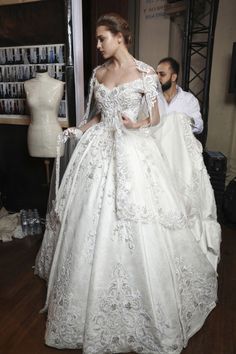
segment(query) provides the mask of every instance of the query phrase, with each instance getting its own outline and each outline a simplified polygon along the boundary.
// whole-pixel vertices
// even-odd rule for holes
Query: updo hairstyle
[[[123,36],[125,44],[128,47],[131,43],[132,38],[128,23],[125,19],[122,18],[119,14],[113,13],[109,13],[99,17],[98,21],[97,19],[96,27],[103,26],[105,26],[109,31],[115,35],[119,33],[121,33]]]

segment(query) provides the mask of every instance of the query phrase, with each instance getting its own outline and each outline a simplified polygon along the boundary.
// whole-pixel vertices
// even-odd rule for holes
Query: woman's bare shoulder
[[[102,80],[104,76],[107,71],[107,67],[105,65],[101,65],[103,66],[98,67],[96,71],[96,77],[98,81],[102,82]]]

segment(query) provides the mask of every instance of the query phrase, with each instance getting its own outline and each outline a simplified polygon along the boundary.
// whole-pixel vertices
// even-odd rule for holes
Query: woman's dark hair
[[[130,45],[131,41],[131,33],[129,27],[128,22],[118,14],[114,13],[110,13],[103,15],[97,20],[96,27],[103,26],[104,26],[112,33],[116,35],[116,34],[120,33],[123,35],[124,41],[127,46]]]

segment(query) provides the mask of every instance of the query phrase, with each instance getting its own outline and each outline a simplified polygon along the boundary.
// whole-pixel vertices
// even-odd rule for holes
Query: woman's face
[[[116,35],[109,31],[106,26],[100,26],[96,28],[97,48],[99,50],[104,59],[107,59],[113,56],[116,52],[121,42],[121,37],[122,37],[120,33]]]

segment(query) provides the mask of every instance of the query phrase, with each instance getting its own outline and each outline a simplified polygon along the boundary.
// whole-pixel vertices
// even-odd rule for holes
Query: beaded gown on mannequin
[[[181,114],[168,116],[156,127],[129,130],[124,128],[121,119],[121,113],[137,121],[141,107],[145,104],[146,110],[150,112],[156,98],[157,78],[152,68],[136,60],[137,69],[140,73],[140,78],[110,89],[97,81],[94,71],[90,96],[94,94],[98,110],[101,114],[101,121],[86,131],[76,146],[62,180],[52,209],[48,215],[44,239],[36,260],[36,273],[48,280],[48,290],[45,308],[48,312],[47,326],[45,339],[47,345],[59,348],[83,348],[83,354],[122,353],[133,352],[149,354],[175,354],[180,353],[190,337],[201,327],[210,311],[214,308],[217,297],[217,279],[216,268],[219,256],[220,228],[216,221],[214,197],[202,158],[199,143],[192,134],[189,119]]]

